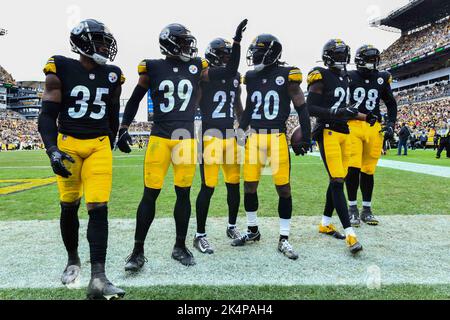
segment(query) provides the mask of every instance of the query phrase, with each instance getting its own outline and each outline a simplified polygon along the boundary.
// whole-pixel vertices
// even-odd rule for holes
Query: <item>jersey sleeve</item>
[[[314,69],[310,71],[308,75],[307,80],[308,87],[317,82],[322,81],[323,81],[323,75],[320,69],[316,68],[314,68]]]
[[[56,57],[57,56],[53,56],[49,58],[43,69],[44,74],[46,75],[51,74],[55,74],[56,76],[57,72]]]
[[[294,67],[289,71],[288,78],[289,82],[295,82],[301,84],[303,80],[303,76],[301,71],[299,68],[295,67]]]
[[[148,70],[148,67],[147,60],[143,60],[139,63],[138,68],[138,74],[140,75],[147,74]]]
[[[120,81],[120,82],[122,85],[126,82],[126,78],[124,74],[121,72]]]
[[[209,68],[209,64],[208,60],[207,60],[203,58],[202,57],[201,62],[202,71],[208,68]]]

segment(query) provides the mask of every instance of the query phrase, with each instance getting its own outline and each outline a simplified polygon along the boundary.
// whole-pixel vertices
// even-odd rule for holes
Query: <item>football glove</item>
[[[130,146],[132,143],[132,139],[128,132],[128,129],[126,128],[121,128],[119,131],[119,136],[117,144],[117,146],[121,152],[127,153],[131,153],[131,149]]]
[[[52,169],[55,174],[60,176],[64,178],[68,178],[72,175],[70,171],[66,168],[63,161],[66,160],[72,163],[75,163],[75,160],[69,155],[59,150],[57,146],[53,146],[53,147],[48,148],[47,153],[50,159]]]
[[[352,107],[348,107],[344,108],[336,108],[330,109],[331,114],[339,118],[343,118],[352,119],[356,118],[358,114],[359,113],[358,108]]]
[[[292,145],[292,148],[296,156],[304,156],[308,151],[311,145],[311,143],[307,141],[301,141],[300,143],[296,145]]]
[[[235,37],[234,35],[233,40],[237,42],[241,42],[243,33],[246,29],[246,28],[248,21],[247,19],[244,19],[238,26],[236,30]]]
[[[378,120],[378,116],[374,114],[371,112],[366,115],[366,122],[369,123],[372,128]]]

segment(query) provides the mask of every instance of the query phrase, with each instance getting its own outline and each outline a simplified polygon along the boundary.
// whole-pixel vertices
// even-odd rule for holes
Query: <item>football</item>
[[[292,131],[291,142],[291,144],[292,148],[296,154],[298,153],[296,149],[297,148],[298,148],[303,137],[301,128],[302,127],[298,126]]]

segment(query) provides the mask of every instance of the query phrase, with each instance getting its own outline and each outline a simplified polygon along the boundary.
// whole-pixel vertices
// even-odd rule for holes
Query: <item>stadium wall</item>
[[[392,89],[402,88],[408,86],[431,80],[438,78],[445,77],[450,77],[450,67],[445,68],[424,74],[423,74],[417,77],[413,77],[392,83]]]

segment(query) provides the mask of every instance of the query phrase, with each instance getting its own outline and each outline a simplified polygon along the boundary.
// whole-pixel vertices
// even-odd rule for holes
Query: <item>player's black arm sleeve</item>
[[[119,124],[120,102],[120,97],[122,89],[120,85],[114,93],[114,95],[112,98],[110,115],[109,115],[110,137],[111,144],[115,142],[120,123]]]
[[[137,85],[134,90],[129,100],[126,105],[124,112],[122,123],[123,126],[129,126],[132,122],[134,119],[139,108],[139,105],[142,99],[145,95],[147,93],[147,89],[139,85]]]
[[[245,131],[246,130],[247,130],[249,125],[250,125],[252,111],[253,111],[251,107],[250,108],[251,102],[251,98],[248,94],[246,101],[246,107],[243,112],[241,118],[239,122],[239,128]]]
[[[209,80],[218,80],[225,79],[233,77],[237,74],[239,66],[240,59],[241,53],[241,48],[240,43],[234,41],[232,51],[229,62],[227,64],[225,68],[219,67],[209,67],[208,74]]]
[[[308,110],[307,104],[304,104],[300,106],[294,106],[295,109],[298,115],[303,137],[304,137],[304,140],[309,141],[311,140],[311,123],[310,116]]]
[[[323,96],[320,94],[313,92],[309,92],[307,99],[307,105],[308,111],[310,116],[319,118],[324,119],[332,119],[330,112],[330,111],[331,110],[318,106],[322,104]]]
[[[56,123],[60,110],[62,104],[54,102],[48,101],[43,101],[41,111],[38,118],[38,130],[44,143],[46,149],[48,150],[49,148],[57,145],[58,128]]]
[[[397,102],[393,94],[391,89],[387,89],[383,97],[382,98],[385,103],[387,108],[388,118],[388,122],[394,125],[397,121],[397,117],[398,109]]]

